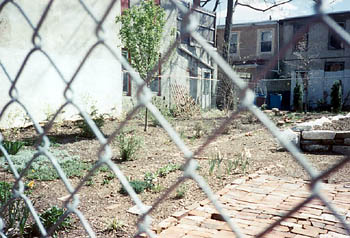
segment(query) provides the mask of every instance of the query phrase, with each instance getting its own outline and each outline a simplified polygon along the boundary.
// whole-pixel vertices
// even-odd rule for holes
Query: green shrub
[[[88,169],[89,165],[84,163],[80,160],[79,156],[73,156],[69,155],[66,151],[62,150],[54,149],[50,149],[51,154],[56,158],[63,171],[67,177],[82,176],[84,171]],[[26,177],[29,179],[46,180],[52,180],[60,178],[57,173],[49,159],[45,155],[40,155],[32,162],[27,172]],[[11,159],[16,169],[20,172],[26,168],[27,164],[33,157],[36,151],[28,150],[22,150],[18,154],[10,156]],[[10,168],[5,158],[1,157],[0,160],[0,166],[1,166],[10,171]]]
[[[52,207],[46,210],[46,211],[39,215],[39,217],[42,223],[46,230],[47,230],[56,223],[65,212],[64,209],[60,208],[56,206],[52,206]],[[54,235],[55,234],[57,234],[57,231],[61,230],[65,230],[71,227],[71,218],[68,216],[56,227]],[[36,223],[34,229],[38,229]]]
[[[139,180],[132,180],[130,181],[129,182],[130,186],[134,189],[134,191],[138,194],[142,193],[149,185],[148,186],[147,182]],[[126,195],[128,194],[125,188],[124,187],[123,185],[119,191],[119,193],[124,194],[122,195]]]
[[[25,143],[20,141],[13,141],[15,142],[9,141],[4,141],[6,140],[2,141],[2,144],[3,146],[6,150],[8,154],[13,155],[17,154],[18,152],[22,147]],[[2,156],[3,155],[1,151],[0,152],[0,156]]]
[[[90,127],[87,122],[83,119],[83,120],[78,122],[77,126],[81,129],[82,133],[81,135],[84,137],[89,138],[94,138],[95,136],[95,134]],[[104,119],[103,114],[98,115],[97,110],[97,108],[90,113],[90,116],[93,121],[100,130],[103,127],[104,123]]]
[[[302,112],[303,110],[303,94],[301,85],[297,82],[293,92],[293,104],[294,110],[298,112]]]
[[[10,202],[2,212],[1,217],[5,223],[3,231],[6,237],[21,237],[25,234],[25,229],[28,225],[27,223],[29,215],[29,211],[23,199],[17,198]],[[0,180],[0,209],[4,205],[11,199],[12,195],[12,186],[8,183]]]
[[[342,107],[342,87],[340,81],[335,81],[331,89],[331,103],[333,108],[333,112],[337,113],[341,111]]]
[[[120,155],[120,159],[123,161],[129,161],[135,159],[135,156],[138,151],[141,147],[141,139],[135,135],[129,135],[124,132],[121,132],[116,138],[118,144]]]

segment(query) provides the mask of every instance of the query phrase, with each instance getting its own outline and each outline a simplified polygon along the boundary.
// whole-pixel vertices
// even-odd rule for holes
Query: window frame
[[[275,43],[274,39],[275,35],[275,31],[274,28],[265,28],[263,29],[258,29],[258,31],[257,38],[258,36],[257,45],[257,53],[258,55],[267,54],[273,54],[274,52],[274,47]],[[262,51],[262,43],[264,43],[265,42],[271,42],[271,50],[269,51]],[[265,33],[266,32],[271,32],[271,41],[263,41],[262,38],[263,33]]]
[[[232,55],[239,55],[239,44],[240,36],[240,32],[235,31],[230,33],[229,48],[229,54]],[[236,42],[236,52],[231,52],[231,46],[233,35],[237,35]]]
[[[131,96],[131,78],[129,73],[122,65],[122,89],[123,95],[127,96]],[[126,51],[127,55],[127,59],[130,64],[131,61],[131,57],[129,51],[127,49],[123,48],[122,51],[122,55],[124,58],[124,54]],[[127,89],[125,92],[124,87],[124,80],[126,76],[127,78]]]
[[[328,50],[332,50],[330,51],[337,50],[343,50],[345,49],[345,45],[343,41],[334,33],[330,30],[329,29],[328,40]],[[337,24],[345,30],[346,28],[346,22],[344,21],[336,21]],[[331,46],[331,42],[332,40],[336,42],[334,43],[339,43],[340,47],[338,48]]]
[[[154,93],[157,93],[157,96],[161,96],[162,95],[161,92],[161,76],[162,78],[161,74],[162,68],[160,63],[161,55],[160,53],[158,63],[158,75],[154,77],[156,78],[153,80],[152,81],[149,86],[150,90]],[[152,89],[151,85],[154,81],[158,80],[158,85],[157,90],[153,90],[153,87]]]

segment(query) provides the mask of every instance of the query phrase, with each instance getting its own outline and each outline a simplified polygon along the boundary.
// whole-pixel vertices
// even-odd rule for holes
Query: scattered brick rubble
[[[217,193],[218,198],[220,202],[226,210],[226,214],[230,216],[235,224],[246,237],[253,237],[264,230],[267,226],[275,221],[310,195],[308,188],[308,182],[302,180],[292,179],[285,179],[259,174],[254,174],[247,178],[239,179],[234,182]],[[221,216],[207,198],[206,200],[196,203],[182,211],[177,212],[154,227],[154,231],[157,233],[159,238],[230,238],[236,237],[232,232],[227,223],[223,221]],[[311,237],[330,238],[345,238],[349,236],[343,226],[320,200],[314,199],[284,221],[263,237],[268,238],[307,238]],[[350,189],[348,184],[322,184],[322,193],[337,209],[340,215],[344,217],[347,223],[350,224]]]

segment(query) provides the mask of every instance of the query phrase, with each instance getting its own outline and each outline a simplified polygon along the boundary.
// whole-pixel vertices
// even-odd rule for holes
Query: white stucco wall
[[[78,1],[64,0],[54,1],[54,2],[40,30],[42,48],[56,64],[66,80],[70,80],[89,49],[97,40],[95,33],[96,25]],[[99,45],[92,52],[75,79],[72,85],[74,92],[74,97],[79,106],[90,113],[92,107],[96,107],[100,113],[107,113],[113,116],[118,116],[122,109],[122,90],[121,67],[118,61],[113,58],[103,45]],[[19,94],[19,98],[29,111],[36,121],[42,121],[57,110],[65,101],[63,94],[66,85],[44,55],[37,50],[28,60],[16,84]],[[11,78],[15,78],[25,57],[33,47],[31,40],[33,31],[15,6],[7,3],[0,15],[0,61],[6,69]],[[115,51],[120,46],[120,42],[117,38],[117,26],[114,22],[115,15],[120,14],[120,2],[118,1],[112,9],[103,26],[104,30],[103,37],[108,45]],[[17,0],[18,5],[22,8],[34,25],[37,24],[48,1],[44,0],[39,1]],[[19,106],[11,105],[0,118],[0,127],[22,126],[24,122],[24,112]],[[0,112],[10,100],[8,93],[11,85],[3,70],[0,67]],[[98,19],[102,16],[109,2],[94,0],[85,0],[88,6]],[[72,119],[79,112],[71,106],[67,106],[60,118],[64,119]]]

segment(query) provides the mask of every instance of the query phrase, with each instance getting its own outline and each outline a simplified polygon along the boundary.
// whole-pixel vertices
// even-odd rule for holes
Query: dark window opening
[[[327,72],[331,72],[344,71],[344,62],[326,62],[325,67],[325,71]]]
[[[331,50],[337,50],[344,49],[344,44],[343,42],[335,33],[331,32],[329,33],[329,37],[328,48]],[[345,23],[343,22],[337,22],[341,27],[345,29]]]
[[[308,50],[308,32],[306,32],[306,33],[302,35],[300,39],[295,43],[294,47],[294,51],[300,52],[304,52]],[[294,24],[293,27],[294,35],[296,34],[302,29],[303,25],[299,24]]]

